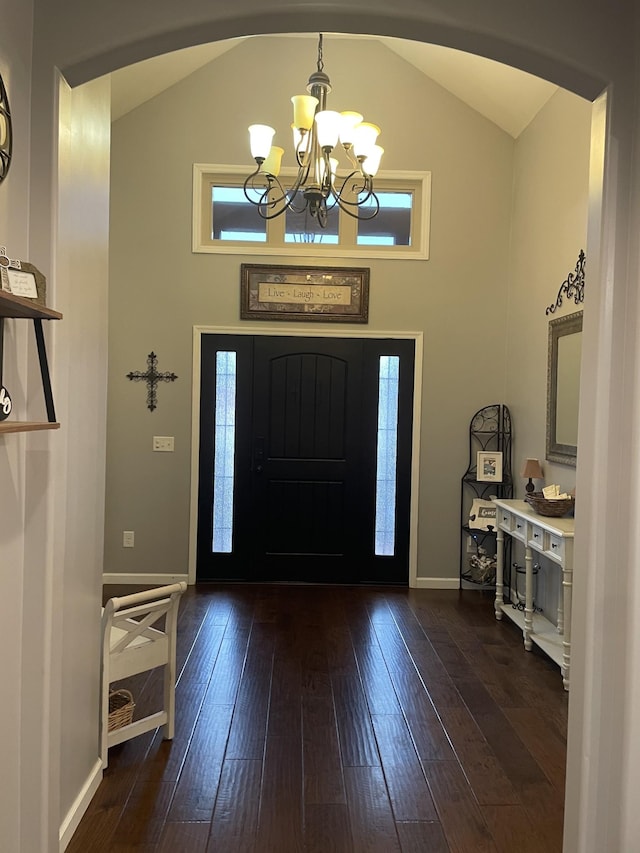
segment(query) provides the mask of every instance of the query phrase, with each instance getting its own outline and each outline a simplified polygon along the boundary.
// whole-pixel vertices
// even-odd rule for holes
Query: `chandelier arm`
[[[380,206],[378,198],[372,190],[367,198],[373,199],[375,205],[369,214],[364,215],[362,206],[359,206],[343,199],[338,195],[336,199],[338,205],[341,210],[353,218],[365,221],[375,218],[379,212]],[[357,212],[349,208],[355,208]]]
[[[245,196],[249,202],[255,206],[260,217],[264,220],[268,220],[273,219],[282,214],[291,205],[291,200],[277,177],[270,175],[265,177],[267,184],[266,188],[262,186],[257,187],[250,181],[258,176],[256,172],[245,181],[243,189]],[[280,194],[277,198],[271,198],[270,194],[275,185],[278,189]],[[259,198],[252,198],[249,192],[250,190],[259,195]]]
[[[253,186],[254,180],[260,173],[261,168],[263,160],[257,162],[257,167],[245,180],[243,186],[243,190],[246,200],[253,204],[257,204],[249,195],[248,190],[249,186],[255,192],[257,192]]]
[[[245,196],[249,202],[257,206],[267,206],[272,207],[278,204],[286,198],[286,191],[276,176],[263,174],[258,171],[248,177],[245,181],[243,187]],[[269,198],[269,195],[275,184],[281,194],[275,198]],[[256,184],[256,178],[261,173],[261,184]],[[252,197],[250,193],[254,193],[258,198]]]
[[[341,185],[339,190],[333,189],[334,195],[340,199],[342,209],[346,209],[342,205],[348,205],[352,207],[359,207],[366,203],[373,195],[376,199],[376,202],[379,210],[379,204],[373,190],[373,182],[370,176],[358,171],[353,171],[343,179],[340,179]],[[355,197],[354,201],[344,198],[344,195],[347,185],[353,178],[352,192]],[[358,198],[363,194],[365,195],[362,199]]]

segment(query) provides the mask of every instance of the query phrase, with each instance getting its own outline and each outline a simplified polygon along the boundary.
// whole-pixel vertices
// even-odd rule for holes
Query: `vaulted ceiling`
[[[392,38],[368,36],[347,36],[351,38],[376,38],[413,66],[515,138],[520,134],[556,90],[555,85],[514,68],[474,55],[435,45]],[[185,49],[144,61],[112,73],[112,116],[115,120],[236,46],[242,38]],[[315,33],[308,38],[317,38]]]

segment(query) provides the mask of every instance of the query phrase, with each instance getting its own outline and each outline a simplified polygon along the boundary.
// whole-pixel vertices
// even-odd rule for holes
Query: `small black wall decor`
[[[567,279],[561,285],[556,298],[556,302],[547,307],[545,313],[547,316],[554,313],[563,303],[563,294],[568,300],[572,299],[577,306],[584,301],[585,265],[586,258],[584,250],[580,250],[574,271],[568,275]]]
[[[129,380],[136,381],[144,381],[147,385],[147,407],[150,411],[154,411],[157,407],[157,386],[159,382],[173,382],[178,378],[176,374],[172,372],[159,372],[157,369],[157,355],[152,351],[147,358],[147,369],[145,372],[137,371],[130,372],[126,375]]]

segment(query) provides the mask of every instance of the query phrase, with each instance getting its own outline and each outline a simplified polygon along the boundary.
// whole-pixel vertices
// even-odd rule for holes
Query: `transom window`
[[[194,164],[193,252],[295,255],[325,252],[332,257],[389,257],[413,259],[428,259],[430,194],[430,173],[379,173],[375,181],[375,191],[380,204],[379,213],[372,219],[357,219],[343,212],[336,206],[330,210],[326,229],[319,228],[315,219],[307,213],[294,213],[290,210],[271,220],[264,220],[258,214],[256,207],[245,198],[242,185],[247,170],[239,167]],[[287,177],[295,177],[295,171],[282,169],[281,178],[286,187]]]

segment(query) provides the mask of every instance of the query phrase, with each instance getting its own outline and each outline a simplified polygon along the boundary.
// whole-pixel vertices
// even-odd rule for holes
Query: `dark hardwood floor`
[[[562,849],[567,700],[557,666],[539,652],[525,653],[519,631],[510,621],[496,622],[489,593],[363,587],[217,584],[190,588],[182,600],[179,621],[176,735],[172,743],[151,732],[111,749],[105,777],[68,848],[69,853],[186,852],[225,851],[232,853],[395,853],[553,853]],[[148,708],[157,700],[161,683],[156,672],[128,681],[139,707]],[[105,598],[117,591],[106,587]]]

